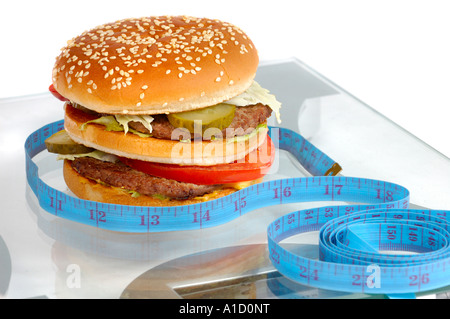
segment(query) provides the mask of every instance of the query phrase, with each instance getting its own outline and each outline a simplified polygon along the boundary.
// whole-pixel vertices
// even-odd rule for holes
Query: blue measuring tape
[[[95,227],[122,232],[142,233],[200,229],[221,225],[259,208],[289,203],[327,201],[351,202],[360,204],[322,207],[289,213],[272,222],[267,228],[269,256],[274,266],[281,274],[299,283],[320,288],[350,292],[381,294],[412,293],[440,288],[450,285],[450,254],[449,211],[427,210],[409,210],[409,190],[399,185],[383,181],[358,178],[333,176],[340,172],[340,166],[299,134],[284,128],[270,128],[271,136],[278,148],[286,151],[293,155],[314,177],[281,179],[253,185],[222,198],[197,204],[171,207],[149,207],[116,205],[83,200],[73,197],[47,185],[39,176],[38,168],[32,158],[45,149],[45,139],[63,128],[63,120],[46,125],[32,133],[25,143],[27,181],[43,209],[54,215]],[[319,260],[312,260],[291,252],[283,247],[283,240],[298,234],[319,230]],[[384,251],[407,251],[409,254],[392,254],[379,252]]]

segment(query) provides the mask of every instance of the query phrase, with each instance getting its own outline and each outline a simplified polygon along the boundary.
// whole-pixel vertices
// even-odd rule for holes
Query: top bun
[[[186,111],[213,105],[230,99],[244,92],[252,83],[259,61],[257,52],[251,40],[238,28],[231,24],[217,20],[180,16],[162,16],[120,20],[99,26],[72,39],[57,58],[53,71],[53,84],[56,90],[66,98],[87,108],[101,113],[156,114]]]

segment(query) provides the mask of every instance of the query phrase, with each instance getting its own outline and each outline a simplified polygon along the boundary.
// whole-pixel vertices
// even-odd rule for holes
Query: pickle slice
[[[174,127],[181,128],[185,128],[192,133],[197,133],[200,127],[203,134],[208,128],[214,128],[221,131],[229,126],[234,119],[236,106],[222,103],[216,105],[191,111],[168,114],[168,120]]]
[[[45,140],[45,144],[48,151],[52,153],[63,154],[80,154],[92,152],[94,149],[88,147],[84,145],[74,142],[70,137],[64,129],[50,136],[50,137]]]

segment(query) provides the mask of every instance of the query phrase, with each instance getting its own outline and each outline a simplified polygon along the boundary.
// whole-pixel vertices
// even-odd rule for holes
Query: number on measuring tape
[[[359,203],[355,205],[328,206],[291,212],[273,221],[267,228],[269,258],[280,273],[298,283],[321,288],[350,292],[383,293],[387,294],[424,291],[450,285],[450,277],[445,273],[450,267],[450,254],[449,213],[443,210],[409,210],[409,190],[399,185],[383,181],[360,178],[329,176],[336,175],[341,167],[325,154],[295,132],[282,128],[270,128],[269,132],[277,147],[292,154],[314,177],[284,179],[256,184],[219,199],[197,204],[172,207],[148,207],[126,206],[93,202],[74,198],[49,186],[40,179],[37,166],[33,161],[33,157],[45,149],[44,139],[63,128],[63,120],[47,125],[31,134],[25,142],[27,181],[43,209],[56,216],[99,228],[124,232],[156,232],[199,229],[218,226],[235,219],[258,208],[288,203],[322,201],[333,201]],[[291,252],[284,248],[281,242],[285,239],[298,234],[319,230],[319,260],[313,260]],[[384,250],[398,250],[411,251],[411,254],[386,254]]]

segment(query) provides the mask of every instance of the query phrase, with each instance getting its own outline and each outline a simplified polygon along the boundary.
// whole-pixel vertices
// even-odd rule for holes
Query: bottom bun
[[[141,195],[137,197],[133,197],[128,191],[117,187],[111,187],[86,178],[82,176],[71,167],[69,160],[64,160],[63,171],[64,179],[68,187],[78,198],[87,200],[113,204],[137,206],[178,206],[194,204],[216,199],[236,192],[235,188],[228,187],[217,190],[210,194],[207,194],[203,196],[185,200],[165,199],[156,198],[151,196]]]

